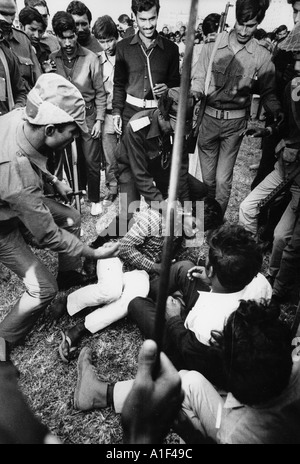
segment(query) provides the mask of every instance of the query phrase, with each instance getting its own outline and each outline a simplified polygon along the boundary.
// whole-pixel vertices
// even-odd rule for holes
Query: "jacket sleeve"
[[[121,259],[125,260],[125,263],[135,267],[137,269],[144,270],[150,273],[153,268],[154,262],[145,256],[139,249],[145,242],[145,241],[149,235],[150,230],[154,236],[155,232],[152,226],[152,223],[147,224],[146,221],[138,221],[133,225],[127,233],[120,241],[119,255]],[[153,224],[154,228],[156,226]]]
[[[279,101],[276,95],[276,83],[275,66],[272,61],[272,57],[269,52],[265,51],[264,55],[265,59],[263,60],[262,64],[258,70],[257,76],[258,82],[259,93],[261,97],[262,104],[267,111],[274,115],[277,111],[282,109]]]
[[[99,57],[92,61],[91,70],[91,74],[93,85],[94,90],[95,88],[95,102],[97,114],[96,119],[99,120],[104,121],[105,117],[106,105],[106,95],[103,83],[103,72]]]
[[[166,328],[167,336],[171,339],[177,350],[180,354],[183,364],[184,365],[179,367],[190,370],[196,370],[206,377],[209,381],[221,388],[224,388],[225,379],[222,360],[219,355],[211,346],[200,343],[193,332],[185,328],[183,319],[179,316],[176,316],[169,319],[166,323]]]
[[[112,104],[113,108],[113,115],[122,115],[125,104],[126,98],[127,70],[127,66],[125,61],[122,47],[117,45],[116,52],[116,56],[114,77],[113,98]]]
[[[176,44],[175,47],[177,47],[172,50],[172,57],[170,65],[168,72],[168,79],[166,83],[169,89],[170,88],[175,87],[179,87],[180,85],[180,75],[179,68],[180,70],[179,61],[179,50]]]
[[[196,92],[199,93],[204,94],[206,74],[208,69],[210,59],[214,44],[210,43],[208,44],[204,44],[201,51],[199,55],[198,61],[195,68],[194,76],[191,83],[191,88],[192,92]]]
[[[24,107],[26,104],[27,94],[24,80],[21,75],[18,64],[17,60],[14,55],[7,50],[3,50],[5,54],[9,64],[10,73],[11,77],[11,81],[13,96],[14,98],[15,108],[20,107]]]
[[[53,250],[67,253],[71,256],[83,256],[87,251],[88,247],[73,234],[57,226],[50,211],[43,201],[42,181],[31,165],[27,157],[18,155],[14,161],[1,163],[1,174],[2,184],[0,187],[0,196],[2,201],[8,205],[10,209],[14,211],[18,217],[29,231],[36,239],[40,247]]]
[[[42,70],[40,64],[34,51],[32,47],[30,47],[31,51],[30,53],[33,64],[33,74],[34,82],[35,84],[37,80],[42,74]]]

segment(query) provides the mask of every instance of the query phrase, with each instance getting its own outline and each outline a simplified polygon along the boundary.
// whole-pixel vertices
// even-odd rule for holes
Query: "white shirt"
[[[185,321],[185,327],[195,333],[198,340],[202,343],[208,345],[211,335],[212,330],[222,331],[226,320],[239,306],[241,300],[254,300],[258,302],[264,299],[269,301],[272,296],[272,288],[268,281],[260,272],[243,290],[235,293],[222,294],[218,293],[206,292],[199,291],[199,296],[195,305],[188,315]]]
[[[116,58],[115,54],[114,56],[107,55],[105,51],[103,51],[99,54],[101,65],[102,63],[103,79],[103,83],[107,97],[107,109],[112,109],[113,87],[114,76],[115,68],[115,62]]]

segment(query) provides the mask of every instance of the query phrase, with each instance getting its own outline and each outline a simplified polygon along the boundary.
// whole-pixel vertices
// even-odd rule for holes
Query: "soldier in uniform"
[[[277,121],[282,115],[281,107],[275,93],[275,69],[271,59],[271,55],[253,36],[258,26],[264,18],[267,7],[269,3],[264,0],[236,0],[236,22],[234,28],[230,33],[224,32],[217,37],[215,43],[204,44],[200,55],[192,84],[192,92],[197,99],[203,98],[207,73],[212,55],[211,77],[206,98],[206,104],[198,135],[198,149],[203,178],[209,189],[209,195],[217,200],[221,205],[224,215],[227,208],[231,191],[234,167],[242,140],[241,135],[246,128],[250,110],[252,93],[260,93],[264,107],[272,113]]]
[[[34,85],[37,79],[42,73],[38,60],[30,41],[26,34],[22,31],[13,27],[13,23],[16,12],[16,5],[14,0],[0,0],[0,17],[4,39],[3,44],[7,46],[15,55],[17,58],[21,74],[25,81],[27,94]]]
[[[299,100],[300,78],[300,22],[293,30],[285,41],[280,44],[281,49],[292,52],[294,59],[294,72],[296,76],[287,85],[283,96],[285,115],[285,122],[279,129],[275,126],[271,126],[261,131],[257,131],[253,136],[264,136],[276,133],[281,140],[276,149],[277,162],[274,169],[246,198],[240,206],[240,221],[252,234],[257,234],[257,222],[259,211],[258,204],[270,194],[281,184],[293,177],[293,181],[290,187],[290,201],[275,229],[273,245],[268,268],[269,280],[274,286],[274,295],[278,301],[293,298],[292,291],[295,285],[295,278],[299,269],[299,212],[300,190],[300,174],[295,177],[299,169],[300,163],[300,138],[299,134],[300,124],[300,109]]]
[[[20,278],[26,287],[26,291],[15,303],[11,311],[6,313],[0,324],[0,336],[9,343],[20,343],[33,327],[38,318],[55,296],[58,290],[85,283],[85,278],[80,272],[82,264],[81,257],[91,257],[95,259],[112,256],[117,249],[110,248],[94,250],[80,241],[80,213],[75,209],[44,196],[43,191],[42,173],[49,174],[46,166],[48,150],[63,149],[79,135],[79,127],[86,133],[88,129],[85,120],[85,103],[78,89],[66,79],[54,73],[41,75],[36,85],[28,94],[26,108],[16,109],[0,118],[1,147],[0,152],[0,261]],[[20,232],[20,227],[23,223],[35,238],[39,246],[59,253],[58,273],[57,280],[26,244]]]

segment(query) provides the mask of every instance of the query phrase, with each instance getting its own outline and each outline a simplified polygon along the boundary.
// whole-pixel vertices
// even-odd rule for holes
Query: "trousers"
[[[216,199],[221,206],[223,213],[225,213],[229,200],[231,192],[234,168],[238,154],[242,141],[241,133],[246,127],[246,119],[242,118],[229,120],[217,119],[204,114],[199,130],[198,140],[197,138],[199,158],[203,177],[203,182],[208,186],[208,196]]]
[[[240,206],[239,211],[239,223],[245,227],[249,231],[254,235],[258,234],[257,233],[258,221],[259,209],[258,207],[259,201],[264,199],[284,180],[279,170],[279,166],[277,162],[273,171],[257,186],[250,193],[243,201]]]
[[[20,278],[25,287],[25,291],[17,300],[10,311],[5,315],[0,324],[0,336],[9,342],[14,343],[21,341],[24,337],[32,328],[38,318],[54,298],[58,292],[56,278],[33,252],[24,239],[19,227],[16,226],[10,231],[2,235],[0,231],[0,261],[4,265]],[[68,207],[46,197],[44,201],[49,208],[57,225],[80,237],[80,215],[78,211],[73,208]],[[67,254],[62,252],[58,256],[58,271],[76,270],[81,264],[81,257],[71,257]]]
[[[86,116],[86,122],[89,130],[88,134],[82,133],[77,141],[78,151],[78,172],[80,189],[86,189],[87,184],[88,196],[89,201],[97,203],[100,201],[100,189],[101,167],[101,162],[100,139],[93,139],[90,134],[96,120],[96,108],[91,115]]]
[[[145,271],[137,270],[123,273],[122,268],[122,264],[119,258],[111,258],[97,261],[97,272],[98,280],[97,284],[89,285],[79,289],[69,295],[67,301],[67,311],[71,317],[87,307],[98,307],[85,317],[85,328],[91,333],[95,333],[126,316],[129,303],[133,299],[137,297],[147,297],[149,290],[149,276]]]
[[[106,185],[112,194],[118,194],[118,184],[116,176],[117,172],[117,166],[116,155],[117,143],[118,143],[116,134],[106,133],[102,133],[102,145],[105,157],[106,163],[106,167],[105,171],[106,177]]]

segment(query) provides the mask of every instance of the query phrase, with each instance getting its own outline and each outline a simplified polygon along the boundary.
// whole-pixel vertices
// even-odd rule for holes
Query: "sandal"
[[[71,340],[68,335],[66,335],[62,330],[61,332],[62,340],[59,346],[58,350],[61,358],[64,363],[69,363],[73,357],[72,355],[77,349],[77,347],[72,346],[72,344]]]

